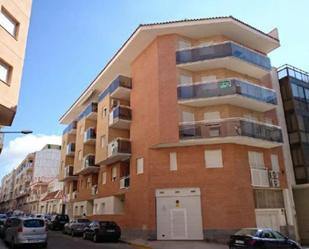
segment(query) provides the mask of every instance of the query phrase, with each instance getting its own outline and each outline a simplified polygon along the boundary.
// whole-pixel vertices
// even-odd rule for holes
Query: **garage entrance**
[[[286,222],[284,209],[257,209],[255,210],[256,214],[256,223],[258,228],[271,228],[278,231],[282,230],[279,228],[286,225]]]
[[[157,240],[203,240],[203,232],[201,208],[201,203],[200,188],[170,188],[168,189],[160,189],[156,190],[156,202],[157,224]]]

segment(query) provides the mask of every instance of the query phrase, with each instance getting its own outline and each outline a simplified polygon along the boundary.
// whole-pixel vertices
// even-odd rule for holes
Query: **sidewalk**
[[[129,241],[129,242],[133,247],[147,249],[228,249],[228,246],[226,245],[210,243],[205,241],[156,241],[136,240],[131,240],[133,241]]]

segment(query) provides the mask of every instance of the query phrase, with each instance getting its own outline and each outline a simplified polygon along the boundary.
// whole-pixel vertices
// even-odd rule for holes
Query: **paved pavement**
[[[124,243],[95,243],[91,241],[85,240],[84,240],[80,237],[76,237],[72,238],[71,236],[65,235],[60,232],[55,232],[49,231],[49,234],[48,249],[90,249],[101,248],[108,249],[133,249],[134,247]],[[2,240],[0,240],[0,249],[7,249]],[[31,248],[36,249],[39,247],[32,246]]]
[[[228,246],[226,245],[219,244],[209,243],[205,241],[152,241],[136,240],[132,240],[134,241],[129,241],[135,245],[144,245],[144,248],[161,249],[228,249]]]

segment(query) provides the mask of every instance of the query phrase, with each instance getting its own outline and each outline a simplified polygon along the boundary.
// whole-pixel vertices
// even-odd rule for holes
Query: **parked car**
[[[69,223],[69,216],[60,214],[62,215],[57,214],[52,216],[50,221],[48,221],[48,228],[52,230],[61,230],[63,229],[65,224],[68,223]]]
[[[5,224],[4,237],[4,241],[9,244],[11,248],[15,248],[20,245],[29,244],[40,244],[44,248],[46,248],[48,239],[47,231],[45,223],[43,219],[34,218],[20,217],[11,217],[6,220]]]
[[[89,224],[89,226],[85,227],[83,234],[83,239],[89,239],[95,241],[93,242],[108,241],[118,241],[121,235],[121,230],[120,228],[115,222],[111,221],[94,221]]]
[[[231,236],[229,244],[229,249],[239,249],[237,248],[246,249],[279,249],[277,248],[286,249],[301,249],[301,246],[296,242],[290,239],[278,232],[271,229],[246,228],[248,229],[242,229],[233,235]]]
[[[80,236],[83,234],[84,228],[88,226],[90,224],[90,220],[86,219],[75,219],[73,220],[72,220],[68,223],[65,224],[64,227],[63,233],[65,234],[69,234],[73,237],[76,236]]]
[[[0,214],[0,238],[3,238],[4,234],[4,225],[7,218],[7,215],[5,214]]]

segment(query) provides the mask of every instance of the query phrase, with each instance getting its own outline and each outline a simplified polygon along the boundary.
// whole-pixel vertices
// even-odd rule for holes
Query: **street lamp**
[[[34,132],[30,130],[13,131],[1,131],[0,129],[0,134],[8,134],[17,133],[26,134],[30,134]]]

